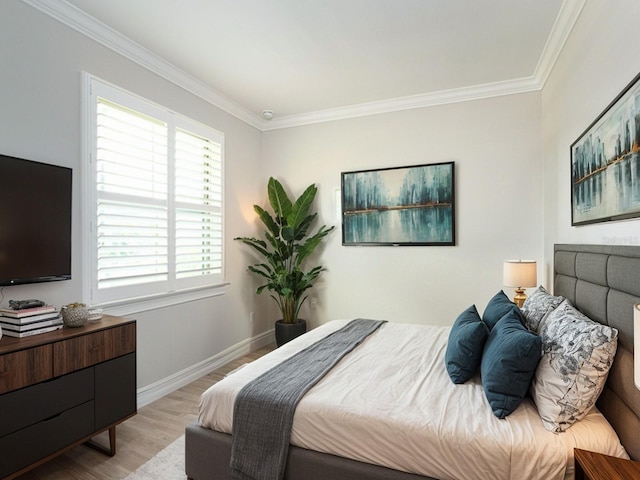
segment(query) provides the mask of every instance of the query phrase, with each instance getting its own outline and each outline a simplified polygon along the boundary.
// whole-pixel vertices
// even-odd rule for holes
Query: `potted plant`
[[[272,177],[268,182],[268,198],[274,216],[258,205],[254,205],[255,211],[266,228],[264,232],[265,240],[249,237],[240,237],[234,238],[248,245],[260,254],[262,261],[248,267],[250,271],[263,278],[267,282],[257,288],[256,294],[261,294],[264,289],[269,290],[283,317],[276,322],[276,340],[278,347],[306,331],[306,321],[298,318],[299,311],[307,297],[306,291],[311,287],[324,268],[317,265],[307,270],[304,269],[305,260],[313,253],[324,237],[332,231],[334,227],[321,226],[311,235],[310,228],[317,215],[310,210],[317,192],[315,184],[310,185],[294,203],[290,200],[281,183]]]

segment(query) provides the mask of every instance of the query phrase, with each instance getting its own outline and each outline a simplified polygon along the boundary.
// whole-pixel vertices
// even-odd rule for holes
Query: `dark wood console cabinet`
[[[113,456],[116,449],[115,426],[136,413],[136,321],[105,315],[102,320],[77,328],[64,328],[57,331],[19,339],[3,336],[0,340],[0,478],[11,479],[75,446],[85,442]],[[91,438],[105,431],[109,432],[109,449],[90,443]]]

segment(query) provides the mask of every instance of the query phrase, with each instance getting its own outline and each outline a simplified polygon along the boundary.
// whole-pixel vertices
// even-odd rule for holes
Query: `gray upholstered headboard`
[[[617,432],[625,449],[633,459],[640,460],[640,391],[634,385],[633,351],[634,351],[633,305],[640,302],[640,246],[620,246],[559,244],[554,246],[554,294],[564,296],[575,306],[593,320],[615,327],[619,331],[618,350],[604,390],[596,404]]]

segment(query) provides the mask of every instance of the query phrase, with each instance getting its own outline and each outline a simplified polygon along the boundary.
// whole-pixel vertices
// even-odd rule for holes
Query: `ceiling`
[[[66,22],[103,43],[162,71],[172,70],[174,81],[188,85],[227,110],[262,127],[291,125],[488,96],[540,89],[578,16],[584,0],[182,0],[24,0]],[[264,110],[273,110],[274,117],[270,124],[261,117]]]

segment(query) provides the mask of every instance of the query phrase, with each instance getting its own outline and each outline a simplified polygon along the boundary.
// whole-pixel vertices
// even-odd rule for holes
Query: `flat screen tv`
[[[0,286],[64,280],[71,279],[71,216],[72,194],[72,169],[4,155],[0,154]]]

